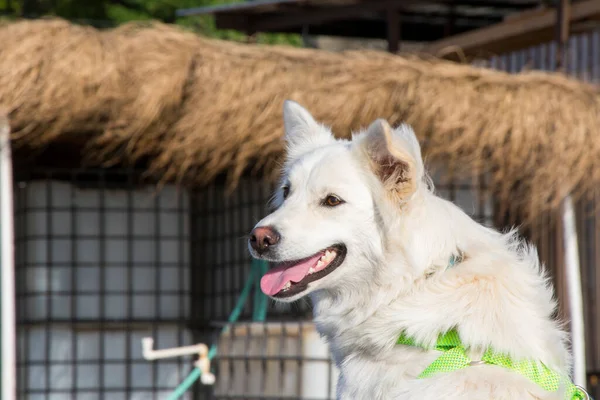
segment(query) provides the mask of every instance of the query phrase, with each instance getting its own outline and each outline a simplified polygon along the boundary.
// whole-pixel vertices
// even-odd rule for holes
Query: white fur
[[[348,251],[343,264],[324,278],[309,284],[308,290],[287,300],[290,302],[309,294],[314,304],[314,317],[318,330],[328,341],[341,374],[337,399],[561,399],[563,394],[547,392],[521,375],[495,366],[483,365],[421,379],[416,378],[440,353],[394,344],[402,331],[420,342],[433,344],[440,333],[456,328],[474,360],[489,346],[518,359],[538,360],[562,374],[568,375],[570,365],[564,332],[552,317],[555,310],[552,288],[541,268],[535,248],[521,242],[514,231],[503,234],[478,224],[455,205],[436,196],[427,182],[418,142],[411,128],[405,125],[393,130],[382,121],[373,124],[367,131],[354,136],[352,141],[336,140],[328,129],[319,124],[297,103],[285,102],[284,115],[288,153],[283,182],[291,187],[289,197],[284,201],[279,190],[275,200],[278,209],[259,222],[256,226],[274,226],[282,236],[272,261],[302,259],[338,242],[346,244]],[[390,195],[390,189],[375,172],[374,161],[390,158],[391,153],[398,163],[393,168],[410,168],[409,175],[414,182],[400,182],[395,185],[415,185],[406,193],[401,187],[402,198]],[[329,193],[338,194],[346,203],[333,208],[324,207],[318,202]],[[459,250],[466,255],[465,260],[452,268],[447,268],[449,258]],[[373,145],[385,137],[384,145]]]

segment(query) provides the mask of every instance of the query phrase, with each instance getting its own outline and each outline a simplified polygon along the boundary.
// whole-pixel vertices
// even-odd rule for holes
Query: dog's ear
[[[369,161],[372,169],[388,191],[398,200],[405,199],[415,192],[423,179],[424,169],[419,143],[413,130],[409,125],[403,124],[394,130],[384,119],[379,119],[372,123],[362,137],[359,145],[363,150]]]
[[[330,130],[315,121],[311,114],[307,110],[297,103],[290,100],[285,100],[283,108],[283,114],[285,133],[285,138],[287,145],[287,154],[288,160],[296,158],[306,152],[330,143],[334,140]]]

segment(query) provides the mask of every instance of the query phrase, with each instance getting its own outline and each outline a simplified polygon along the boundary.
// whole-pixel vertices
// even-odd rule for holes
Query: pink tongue
[[[299,282],[307,275],[310,268],[316,265],[316,264],[322,255],[320,253],[297,264],[291,266],[285,265],[268,271],[261,279],[261,290],[266,294],[272,296],[280,292],[287,283],[287,282],[291,282],[295,283]]]

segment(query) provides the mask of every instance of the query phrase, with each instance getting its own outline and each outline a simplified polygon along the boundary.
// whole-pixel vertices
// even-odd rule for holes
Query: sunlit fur
[[[440,333],[456,327],[474,361],[490,346],[515,358],[537,360],[567,376],[570,364],[564,332],[553,318],[555,303],[551,286],[541,267],[535,248],[520,241],[515,232],[501,233],[476,223],[457,206],[435,195],[425,173],[420,149],[412,129],[405,125],[393,129],[383,121],[377,121],[350,141],[335,139],[327,128],[317,123],[308,112],[295,102],[285,102],[284,119],[288,146],[282,184],[290,184],[290,195],[284,202],[280,190],[275,197],[276,210],[256,225],[271,225],[281,233],[281,240],[276,251],[267,257],[272,261],[301,259],[335,243],[344,242],[349,252],[342,265],[321,280],[311,283],[306,291],[285,301],[293,301],[308,294],[314,305],[314,317],[318,330],[330,344],[334,359],[341,372],[337,399],[563,399],[562,393],[548,393],[521,375],[495,366],[476,366],[423,379],[416,378],[440,353],[394,344],[402,331],[420,342],[433,344]],[[392,182],[382,182],[382,175],[377,173],[377,160],[391,160],[397,161],[392,168],[404,168],[405,181],[392,174]],[[322,207],[319,201],[329,193],[338,194],[346,203],[333,208]],[[459,251],[465,254],[465,260],[449,269],[448,259]]]

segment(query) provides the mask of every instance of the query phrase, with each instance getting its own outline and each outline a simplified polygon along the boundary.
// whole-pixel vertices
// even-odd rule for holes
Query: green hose
[[[268,305],[268,297],[262,293],[260,289],[260,279],[268,269],[267,262],[260,260],[252,260],[250,273],[235,306],[228,319],[228,324],[222,329],[221,334],[225,331],[229,324],[235,323],[243,311],[247,299],[253,286],[255,287],[253,306],[253,321],[263,322],[266,318]],[[194,368],[190,374],[186,378],[174,391],[168,398],[168,400],[177,400],[199,379],[202,373],[199,368]],[[217,347],[214,343],[209,350],[208,357],[211,360],[217,355]]]

